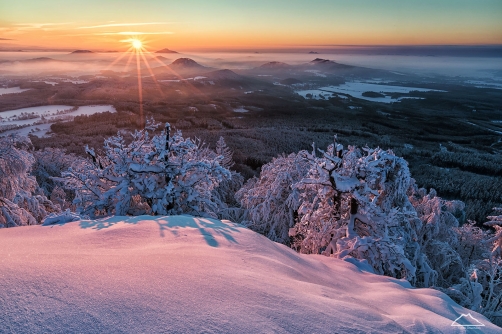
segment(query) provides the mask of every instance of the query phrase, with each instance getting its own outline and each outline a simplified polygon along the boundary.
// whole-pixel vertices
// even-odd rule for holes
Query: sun
[[[142,42],[140,40],[136,39],[132,39],[132,46],[136,49],[138,50],[142,48]]]

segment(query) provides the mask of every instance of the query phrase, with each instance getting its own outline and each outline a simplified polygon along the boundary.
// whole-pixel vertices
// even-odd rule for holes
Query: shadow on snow
[[[121,222],[128,224],[137,224],[144,221],[154,221],[159,227],[161,237],[165,237],[165,231],[169,232],[176,236],[179,234],[179,230],[185,228],[194,228],[198,229],[208,245],[212,247],[220,246],[214,236],[217,235],[223,236],[226,240],[232,243],[238,243],[232,235],[232,233],[239,232],[238,228],[214,219],[190,216],[188,215],[180,215],[178,216],[164,216],[160,217],[148,216],[124,217],[118,217],[114,216],[93,220],[81,220],[78,225],[84,229],[92,228],[90,229],[100,230],[109,228]]]

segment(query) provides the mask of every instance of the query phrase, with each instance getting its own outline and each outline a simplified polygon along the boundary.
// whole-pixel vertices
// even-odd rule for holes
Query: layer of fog
[[[241,69],[250,69],[271,61],[278,61],[293,65],[303,64],[311,61],[316,58],[327,59],[345,64],[429,76],[445,75],[457,77],[490,78],[502,81],[502,59],[494,57],[470,57],[436,56],[342,54],[323,53],[311,54],[307,52],[303,53],[262,53],[208,52],[206,53],[189,53],[169,54],[145,53],[140,59],[143,68],[146,72],[145,58],[151,68],[167,65],[178,58],[190,58],[207,67],[236,70]],[[135,53],[107,53],[73,54],[58,52],[0,52],[0,72],[7,75],[41,75],[49,73],[55,73],[76,76],[89,74],[96,75],[103,70],[111,70],[119,72],[135,71],[136,65]],[[56,61],[30,61],[37,58],[50,58]]]
[[[190,58],[213,67],[225,67],[231,69],[248,69],[259,66],[267,62],[274,61],[283,62],[292,65],[304,64],[318,58],[331,60],[343,64],[395,71],[400,71],[413,74],[432,76],[438,75],[489,78],[493,77],[498,71],[502,71],[502,58],[496,58],[484,57],[422,56],[384,55],[338,54],[319,53],[311,54],[307,53],[197,53],[189,54]],[[502,75],[498,73],[498,78],[502,81]]]

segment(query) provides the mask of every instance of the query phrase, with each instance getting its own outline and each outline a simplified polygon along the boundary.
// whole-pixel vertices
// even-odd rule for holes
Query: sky
[[[187,50],[207,50],[273,48],[302,48],[338,45],[457,45],[502,44],[502,0],[350,0],[183,0],[88,0],[84,1],[66,0],[0,0],[0,49],[19,47],[107,50],[123,50],[129,47],[131,37],[137,37],[145,42],[145,47],[154,49],[165,48]]]

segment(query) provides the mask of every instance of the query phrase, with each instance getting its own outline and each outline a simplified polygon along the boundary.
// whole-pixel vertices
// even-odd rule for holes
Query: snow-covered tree
[[[64,149],[56,148],[49,148],[49,147],[42,150],[33,152],[33,154],[35,161],[32,167],[32,175],[35,176],[40,187],[46,196],[50,196],[52,192],[57,186],[54,180],[55,177],[61,177],[61,173],[65,171],[75,163],[75,160],[80,159],[73,154],[67,154]]]
[[[295,225],[299,203],[298,199],[292,194],[293,190],[292,186],[306,176],[309,169],[309,163],[302,154],[291,154],[288,156],[279,156],[266,165],[262,166],[260,177],[251,179],[236,193],[236,197],[241,204],[247,211],[247,215],[245,219],[242,223],[256,231],[265,235],[272,240],[286,244],[289,243],[289,229]]]
[[[76,195],[74,202],[81,213],[94,217],[104,215],[137,215],[146,213],[156,215],[178,214],[183,213],[216,216],[220,208],[220,202],[213,196],[213,192],[221,182],[231,179],[231,172],[221,165],[225,157],[212,152],[199,143],[183,136],[179,131],[170,137],[170,127],[168,123],[159,135],[150,136],[150,132],[155,130],[159,125],[149,121],[145,129],[131,134],[132,138],[128,141],[120,134],[105,140],[103,155],[99,155],[92,149],[85,147],[91,159],[73,166],[63,174],[66,187],[74,191]]]
[[[311,163],[311,167],[308,176],[293,186],[301,203],[299,210],[300,221],[295,225],[295,232],[302,236],[300,243],[301,252],[310,253],[319,253],[324,250],[325,254],[343,258],[348,256],[368,262],[377,273],[415,281],[420,260],[416,253],[418,245],[412,225],[417,220],[406,194],[411,182],[410,176],[406,161],[396,156],[390,151],[366,148],[362,150],[349,146],[348,151],[342,152],[340,145],[334,143],[325,151],[319,150],[321,154],[303,152]]]
[[[75,207],[71,204],[74,197],[74,193],[68,190],[62,189],[60,182],[55,181],[63,175],[61,174],[73,165],[77,164],[82,158],[78,157],[73,154],[67,154],[64,149],[56,148],[46,148],[43,150],[33,152],[35,163],[33,164],[31,174],[36,177],[37,182],[45,196],[49,197],[52,202],[59,205],[62,210],[70,209],[74,211]]]
[[[489,221],[484,224],[492,227],[496,230],[486,242],[491,246],[491,251],[487,254],[486,258],[477,265],[479,269],[480,282],[483,288],[482,299],[481,312],[497,325],[502,326],[502,208],[493,208],[497,215],[487,217]]]
[[[484,224],[492,227],[495,229],[495,234],[492,239],[493,245],[491,252],[494,256],[502,257],[502,208],[497,207],[493,209],[496,213],[500,214],[487,217],[489,221]]]
[[[259,178],[250,179],[236,195],[247,212],[248,226],[274,240],[289,244],[284,235],[290,226],[289,235],[293,236],[292,247],[303,253],[323,254],[345,259],[352,258],[368,263],[376,273],[406,279],[416,287],[432,287],[442,290],[462,305],[484,314],[496,323],[502,322],[502,215],[490,216],[487,224],[495,229],[495,233],[479,228],[472,222],[465,222],[465,204],[459,201],[441,199],[433,188],[428,192],[417,187],[408,170],[407,162],[390,151],[365,148],[361,150],[350,146],[345,151],[336,141],[325,150],[306,151],[279,157],[263,167]]]
[[[223,137],[221,135],[219,139],[216,143],[216,154],[223,156],[222,160],[221,165],[226,168],[229,169],[235,164],[232,157],[233,153],[227,145]]]
[[[459,225],[459,219],[463,220],[464,212],[464,204],[459,201],[451,201],[445,200],[437,196],[436,192],[433,188],[427,195],[426,189],[418,189],[415,185],[409,189],[409,198],[417,214],[420,219],[420,223],[415,225],[415,230],[418,244],[420,245],[420,250],[427,260],[427,264],[432,268],[437,276],[437,280],[434,285],[441,286],[449,286],[458,283],[459,278],[463,276],[470,264],[463,261],[458,251],[459,239],[460,233],[468,232],[466,228],[462,229],[458,229]],[[470,236],[472,234],[464,234],[464,238]]]
[[[9,227],[39,224],[50,212],[59,212],[60,208],[47,199],[39,187],[34,176],[30,176],[30,171],[35,160],[32,154],[27,151],[31,145],[29,138],[16,136],[0,137],[0,227]]]
[[[230,170],[231,167],[235,164],[233,160],[233,153],[227,145],[223,137],[221,135],[219,139],[216,143],[216,147],[215,151],[211,151],[213,155],[215,154],[222,157],[221,166],[229,170],[231,174],[231,177],[222,181],[213,191],[213,195],[215,199],[219,200],[221,208],[219,215],[220,218],[231,218],[227,216],[228,210],[234,210],[238,205],[235,198],[235,193],[243,186],[244,179],[240,173]]]

